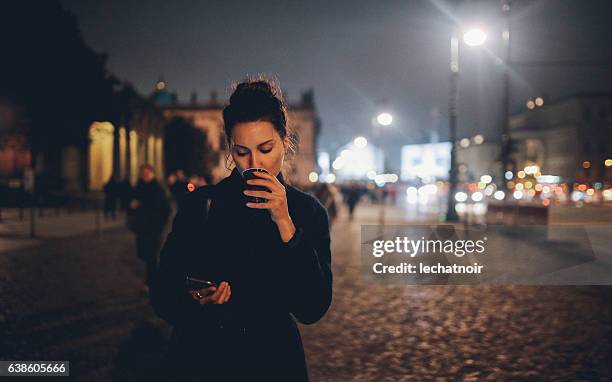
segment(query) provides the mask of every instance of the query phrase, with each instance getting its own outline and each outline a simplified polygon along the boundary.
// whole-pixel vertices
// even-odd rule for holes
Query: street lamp
[[[455,206],[456,204],[455,195],[457,188],[456,134],[457,122],[457,88],[459,69],[459,39],[453,35],[450,42],[450,68],[451,72],[450,81],[449,114],[449,132],[451,144],[449,180],[449,188],[447,208],[446,221],[455,222],[459,220]],[[463,34],[463,39],[467,46],[481,46],[486,40],[486,34],[483,30],[474,28],[467,31]]]
[[[392,115],[386,112],[385,112],[378,114],[378,115],[376,119],[379,124],[383,126],[388,126],[392,124],[393,120],[393,119]]]
[[[381,134],[383,129],[387,128],[393,124],[394,120],[393,115],[385,111],[378,114],[372,119],[372,123],[373,135],[372,134],[373,143],[379,147],[382,147],[382,143]],[[367,139],[362,141],[359,136],[354,142],[356,146],[360,146],[357,144],[364,144],[364,146],[368,144]],[[382,169],[380,170],[384,171],[384,159],[381,165]]]
[[[376,143],[380,148],[381,144],[381,141],[378,127],[385,127],[390,126],[393,122],[393,117],[390,113],[386,112],[380,112],[373,121],[373,127],[376,133],[373,135],[376,139]],[[382,235],[382,230],[384,225],[385,219],[385,207],[382,187],[378,187],[376,192],[380,193],[381,200],[380,207],[379,216],[379,220],[380,234]],[[384,173],[385,166],[384,165],[384,160],[383,158],[381,169]],[[356,138],[355,143],[357,146],[357,139],[360,138]],[[370,174],[374,175],[374,179],[376,179],[376,174]],[[366,142],[364,138],[365,144],[367,144],[367,140]],[[379,185],[378,181],[376,185]]]
[[[361,148],[365,148],[367,145],[367,140],[365,137],[359,136],[354,139],[353,143],[356,147]]]
[[[463,36],[463,39],[466,44],[473,47],[480,46],[484,44],[487,38],[486,32],[481,29],[477,28],[473,28],[466,31]]]

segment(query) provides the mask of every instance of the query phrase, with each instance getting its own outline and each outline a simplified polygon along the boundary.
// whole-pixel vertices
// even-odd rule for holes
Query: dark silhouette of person
[[[125,211],[128,209],[130,200],[131,200],[133,193],[133,189],[128,179],[126,178],[117,184],[117,194],[119,201],[119,211]]]
[[[171,179],[171,184],[168,185],[171,193],[174,200],[177,204],[178,207],[182,201],[183,197],[188,193],[188,182],[185,175],[184,171],[179,168]]]
[[[151,165],[146,164],[141,166],[140,171],[140,178],[133,192],[133,198],[130,204],[130,208],[134,210],[134,225],[136,236],[137,256],[142,259],[146,266],[146,279],[145,283],[149,288],[155,274],[161,241],[161,235],[170,214],[170,206],[168,198],[165,191],[160,184],[156,181],[154,169]]]
[[[356,184],[352,184],[343,189],[343,196],[348,208],[349,212],[349,219],[352,220],[353,218],[355,208],[359,201],[361,197],[361,191]]]
[[[389,184],[391,185],[388,185],[389,189],[389,195],[391,203],[391,204],[395,205],[397,203],[398,189],[397,185],[393,184]]]
[[[304,324],[313,324],[325,315],[332,301],[332,280],[329,226],[326,210],[316,198],[289,185],[282,174],[286,154],[294,148],[287,122],[286,107],[276,87],[267,80],[248,80],[237,85],[223,114],[227,139],[235,167],[229,176],[215,185],[207,185],[187,194],[174,220],[172,229],[162,249],[157,281],[151,289],[151,300],[157,313],[174,326],[168,369],[172,380],[233,381],[308,381],[308,375],[304,351],[296,320]],[[191,289],[184,284],[187,275],[214,282],[216,286]],[[244,180],[248,168],[263,168],[267,172],[255,172],[252,179]],[[264,187],[259,190],[247,190],[246,185]]]
[[[116,219],[117,205],[118,199],[119,185],[114,176],[113,174],[103,188],[105,196],[104,203],[104,216],[107,220],[110,216],[114,221]]]
[[[321,203],[326,209],[329,217],[330,225],[331,226],[335,220],[337,213],[337,208],[335,200],[334,193],[330,184],[326,183],[320,183],[315,191],[314,195]]]

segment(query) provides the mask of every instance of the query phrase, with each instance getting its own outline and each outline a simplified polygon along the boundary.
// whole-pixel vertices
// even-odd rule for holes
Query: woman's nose
[[[250,168],[256,168],[260,167],[259,159],[257,154],[256,153],[252,153],[250,156],[249,165]]]

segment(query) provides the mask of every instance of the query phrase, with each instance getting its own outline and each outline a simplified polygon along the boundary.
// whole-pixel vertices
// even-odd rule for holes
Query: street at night
[[[469,381],[534,380],[571,380],[602,381],[611,379],[609,350],[612,345],[612,288],[605,286],[421,286],[368,284],[362,281],[360,274],[359,243],[360,223],[371,224],[379,218],[378,205],[364,205],[357,208],[354,222],[347,221],[344,210],[333,230],[335,283],[332,308],[323,320],[311,326],[301,325],[311,380],[317,381],[362,381],[465,380]],[[134,236],[116,222],[97,236],[94,231],[73,236],[52,238],[44,242],[0,253],[3,357],[14,359],[69,359],[74,380],[95,381],[154,378],[168,345],[170,327],[154,315],[140,280],[145,269],[135,255]],[[387,206],[386,217],[396,225],[402,221],[403,210]],[[17,237],[11,240],[28,243],[29,239]],[[93,223],[94,214],[83,219]],[[50,214],[47,219],[63,220]],[[0,245],[9,240],[3,236]]]
[[[384,382],[407,381],[612,381],[612,51],[610,47],[612,2],[563,0],[259,1],[161,1],[9,0],[0,4],[3,56],[0,62],[0,378],[61,377],[77,381]]]

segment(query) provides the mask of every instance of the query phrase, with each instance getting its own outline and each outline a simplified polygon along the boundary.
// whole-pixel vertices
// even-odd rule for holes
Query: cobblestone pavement
[[[470,286],[420,286],[364,284],[360,276],[359,243],[359,225],[340,222],[334,229],[334,300],[331,309],[323,320],[313,326],[301,326],[313,381],[514,381],[519,380],[590,381],[611,380],[612,350],[612,287]]]
[[[7,360],[69,360],[71,364],[71,375],[83,381],[134,380],[133,375],[145,376],[152,374],[164,351],[169,333],[169,327],[156,317],[149,305],[146,292],[143,288],[144,267],[134,253],[135,247],[132,234],[122,229],[106,231],[100,238],[93,234],[69,238],[47,239],[41,246],[23,248],[18,251],[0,253],[0,336],[2,342],[0,358]]]
[[[612,305],[612,287],[426,286],[379,285],[362,283],[360,275],[359,246],[359,224],[376,220],[377,211],[364,207],[358,210],[354,222],[342,218],[333,228],[334,298],[332,307],[324,319],[313,325],[301,327],[312,381],[503,381],[508,380],[603,381],[612,379]],[[170,328],[153,314],[139,280],[144,277],[144,268],[134,254],[132,235],[123,229],[105,230],[100,238],[92,234],[74,237],[46,239],[39,244],[0,253],[0,358],[7,360],[70,360],[73,379],[86,381],[139,380],[154,376],[167,343]],[[388,211],[387,219],[395,219],[392,211]]]
[[[69,210],[48,208],[31,210],[23,208],[21,217],[18,208],[1,209],[0,230],[0,252],[14,250],[27,247],[40,245],[44,240],[53,238],[68,237],[103,231],[125,226],[125,213],[118,213],[115,219],[104,218],[102,211],[88,210]],[[32,215],[35,223],[31,224]],[[36,237],[31,237],[32,231]]]

